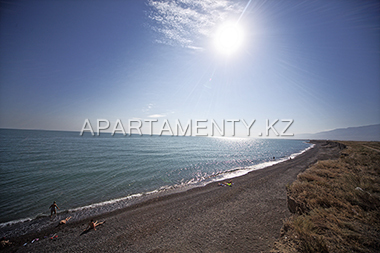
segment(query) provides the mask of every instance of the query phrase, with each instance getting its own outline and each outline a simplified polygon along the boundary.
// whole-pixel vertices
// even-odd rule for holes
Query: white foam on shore
[[[68,210],[68,212],[74,212],[81,211],[86,209],[90,209],[102,206],[118,203],[118,202],[140,197],[144,195],[143,193],[139,193],[137,194],[133,194],[125,197],[114,199],[113,199],[106,201],[92,204],[84,206],[71,209]]]
[[[225,180],[245,175],[252,171],[257,170],[263,169],[274,165],[288,160],[293,159],[298,156],[311,149],[314,148],[315,144],[312,144],[312,145],[301,151],[290,155],[290,156],[273,161],[269,161],[254,165],[246,167],[240,168],[235,168],[221,173],[216,175],[212,175],[213,179],[207,181],[204,185],[214,182],[222,181]]]
[[[20,219],[7,222],[3,223],[0,223],[0,228],[2,228],[8,226],[9,226],[20,223],[31,221],[34,219],[30,218],[22,218],[24,219]]]
[[[134,194],[119,198],[113,199],[106,201],[92,204],[84,206],[71,209],[68,210],[68,212],[75,212],[93,208],[100,207],[108,205],[112,205],[117,203],[123,201],[134,199],[144,196],[151,195],[159,192],[163,190],[167,190],[172,187],[164,186],[160,188],[160,189],[147,192]]]

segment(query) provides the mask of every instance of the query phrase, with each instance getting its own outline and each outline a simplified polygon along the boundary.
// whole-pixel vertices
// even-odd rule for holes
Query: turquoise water
[[[190,185],[202,185],[211,181],[240,175],[273,163],[273,156],[279,161],[308,148],[311,144],[298,140],[219,138],[198,137],[132,136],[113,136],[105,133],[99,136],[81,136],[75,132],[67,132],[0,129],[0,187],[2,194],[0,205],[0,223],[49,216],[49,206],[56,200],[61,212],[71,212],[86,207],[97,207],[115,202],[120,198],[128,202],[131,196],[138,197],[142,194]]]

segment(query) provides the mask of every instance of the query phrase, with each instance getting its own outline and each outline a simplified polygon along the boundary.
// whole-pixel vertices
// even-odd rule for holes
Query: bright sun
[[[222,26],[219,29],[216,34],[215,41],[216,47],[218,51],[224,54],[229,55],[235,52],[241,45],[243,38],[243,32],[241,28],[237,25],[235,24],[226,24]]]

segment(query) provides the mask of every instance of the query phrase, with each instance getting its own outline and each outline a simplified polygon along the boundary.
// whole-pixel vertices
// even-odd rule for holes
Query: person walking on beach
[[[85,230],[83,231],[85,231],[92,228],[93,229],[96,231],[96,226],[100,225],[106,222],[104,221],[105,222],[100,222],[91,220],[89,224]]]
[[[49,207],[51,211],[51,213],[50,217],[52,217],[53,213],[56,215],[57,213],[57,207],[59,210],[59,208],[56,203],[56,201],[54,201],[52,205]]]

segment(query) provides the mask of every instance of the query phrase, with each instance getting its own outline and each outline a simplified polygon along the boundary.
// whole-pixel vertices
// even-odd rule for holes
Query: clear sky
[[[255,119],[257,128],[264,132],[266,119],[294,119],[289,131],[293,133],[311,133],[345,127],[380,124],[380,1],[346,0],[300,1],[296,0],[278,1],[229,1],[225,0],[125,1],[118,0],[104,1],[0,1],[0,128],[12,128],[80,131],[86,118],[95,124],[97,119],[106,119],[113,123],[120,118],[125,125],[129,119],[179,119],[185,123],[189,120],[206,119],[220,122],[224,119],[244,119],[248,123]],[[227,28],[232,27],[232,32],[226,34]]]

